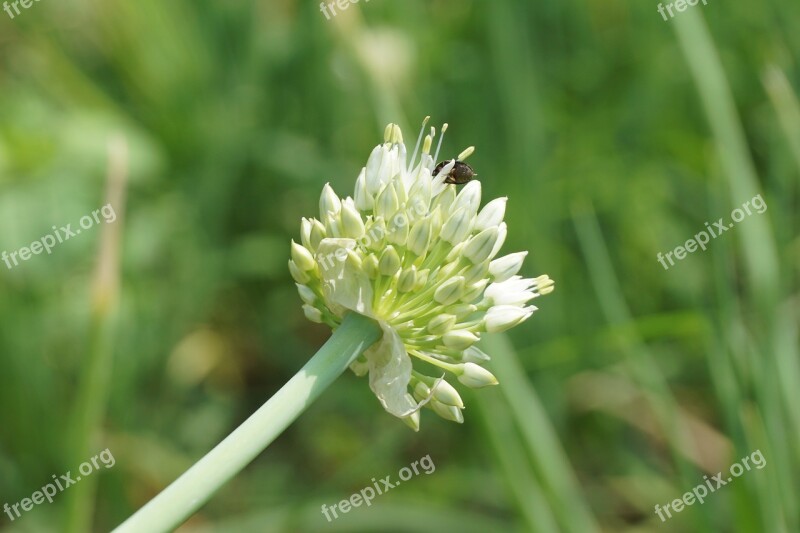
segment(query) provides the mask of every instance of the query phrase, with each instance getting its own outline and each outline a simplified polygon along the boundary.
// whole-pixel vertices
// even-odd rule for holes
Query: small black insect
[[[473,169],[467,164],[461,161],[456,160],[455,164],[445,179],[445,183],[461,185],[467,183],[477,176]],[[439,163],[435,168],[433,172],[434,176],[440,172],[451,160],[446,160]]]

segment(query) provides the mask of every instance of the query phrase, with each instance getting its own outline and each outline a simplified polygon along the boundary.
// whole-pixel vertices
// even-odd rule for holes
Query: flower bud
[[[437,279],[441,280],[448,279],[451,275],[455,273],[459,266],[457,262],[449,262],[443,267],[438,270],[437,275]]]
[[[469,259],[474,265],[482,262],[489,258],[494,246],[498,238],[498,228],[493,227],[482,231],[470,239],[466,244],[463,251],[463,255]]]
[[[418,432],[420,428],[420,415],[419,411],[416,411],[406,417],[402,417],[401,420],[413,430],[416,432]]]
[[[462,400],[455,388],[442,378],[434,384],[433,393],[433,398],[438,401],[446,405],[457,407],[460,409],[464,409],[464,405]]]
[[[463,250],[466,243],[462,241],[457,244],[451,249],[446,258],[446,262],[456,262],[463,254]]]
[[[471,304],[461,303],[449,307],[448,312],[454,314],[458,320],[462,319],[477,311],[477,306]]]
[[[485,288],[488,282],[487,278],[477,282],[470,286],[467,286],[460,300],[465,303],[469,303],[473,302],[482,295]]]
[[[399,256],[394,247],[390,245],[386,247],[386,248],[382,254],[379,263],[379,271],[381,275],[388,276],[392,276],[401,268],[401,261]]]
[[[430,396],[431,391],[427,384],[419,380],[414,387],[413,391],[413,395],[417,401],[422,401]]]
[[[341,207],[341,201],[328,183],[326,183],[322,191],[320,199],[320,218],[324,220],[327,214],[330,213],[337,214]]]
[[[415,285],[416,279],[416,269],[413,265],[412,267],[403,271],[400,276],[398,280],[397,286],[397,290],[401,293],[405,293],[411,291]]]
[[[466,363],[474,363],[479,365],[489,361],[490,357],[484,352],[475,346],[472,346],[463,352],[462,361]]]
[[[406,215],[402,210],[393,217],[386,237],[389,242],[401,246],[405,246],[409,236],[409,224]]]
[[[453,212],[462,207],[464,208],[470,220],[474,218],[480,205],[481,195],[481,185],[479,180],[468,182],[457,196],[453,205],[452,210]]]
[[[472,219],[465,208],[461,207],[454,212],[447,220],[441,229],[440,236],[442,239],[450,244],[455,245],[463,241],[470,232]]]
[[[369,228],[369,232],[368,233],[369,239],[366,245],[370,250],[376,251],[380,249],[384,246],[384,239],[387,233],[385,220],[381,217],[379,217],[373,221]]]
[[[400,206],[405,206],[408,200],[407,191],[404,184],[399,180],[393,180],[393,186]]]
[[[352,271],[363,271],[363,262],[359,254],[352,250],[347,249],[347,255],[346,262],[349,267],[353,269]]]
[[[441,192],[436,198],[436,202],[441,208],[443,215],[445,215],[451,212],[451,207],[455,201],[456,196],[455,189],[448,187]]]
[[[504,243],[506,239],[507,235],[507,224],[503,221],[498,227],[498,236],[496,241],[488,258],[494,258],[498,254]]]
[[[355,207],[359,210],[363,212],[371,211],[373,207],[374,199],[367,189],[366,178],[366,167],[361,169],[361,171],[356,181],[354,196]]]
[[[374,254],[370,254],[363,262],[363,269],[369,278],[374,280],[378,277],[379,273],[379,265],[378,258]]]
[[[528,252],[524,251],[507,255],[492,261],[489,266],[489,272],[492,276],[495,283],[497,283],[505,281],[518,273]]]
[[[493,227],[497,227],[503,220],[505,214],[507,199],[506,197],[491,200],[479,213],[475,222],[475,229],[479,231]]]
[[[432,232],[430,217],[426,217],[415,222],[409,234],[408,243],[408,247],[416,256],[423,256],[426,252],[430,244]]]
[[[439,286],[434,293],[434,301],[443,305],[449,305],[458,301],[462,295],[464,290],[464,278],[460,276],[457,276],[449,279]]]
[[[367,194],[374,195],[380,190],[379,172],[384,154],[384,145],[378,145],[372,150],[365,168],[365,182]]]
[[[430,405],[434,412],[442,418],[448,420],[454,421],[458,423],[463,423],[463,415],[458,407],[450,406],[438,401],[432,398],[428,405]]]
[[[522,307],[511,305],[498,305],[489,309],[484,319],[485,323],[486,331],[491,333],[502,332],[520,323],[529,317],[536,308],[534,306]]]
[[[428,332],[433,335],[442,335],[452,329],[456,322],[456,316],[449,314],[440,314],[431,320],[427,325]]]
[[[476,264],[469,268],[464,274],[466,284],[470,285],[479,281],[487,277],[489,265],[489,260]]]
[[[391,177],[395,175],[396,171],[395,170],[396,164],[397,150],[386,143],[383,148],[383,155],[377,175],[378,187],[374,193],[368,189],[371,194],[377,193],[384,185],[388,183]]]
[[[293,260],[289,260],[288,264],[290,273],[292,277],[297,283],[301,284],[305,284],[309,282],[311,278],[306,272],[297,267],[297,266]]]
[[[399,208],[399,200],[393,186],[391,185],[386,185],[378,196],[375,203],[375,212],[376,216],[380,216],[387,220],[391,218]]]
[[[468,348],[473,344],[479,340],[478,335],[466,330],[451,330],[442,336],[442,343],[449,348],[452,348],[456,350],[464,350]]]
[[[336,214],[328,212],[323,218],[324,228],[327,235],[333,238],[342,238],[340,219],[339,221],[338,211]]]
[[[301,238],[301,244],[312,253],[315,251],[315,247],[311,246],[311,240],[310,238],[312,225],[310,220],[304,217],[301,220],[301,228],[300,232]]]
[[[316,323],[323,323],[323,316],[320,310],[305,303],[302,307],[304,312],[305,317],[309,320]]]
[[[315,268],[316,263],[310,252],[304,247],[296,243],[292,239],[291,244],[291,257],[297,267],[304,271],[309,271]]]
[[[364,235],[365,229],[364,223],[360,215],[351,202],[345,202],[342,207],[340,215],[341,221],[342,236],[346,238],[359,239]]]
[[[426,214],[430,205],[431,197],[431,179],[419,179],[412,186],[409,192],[409,206],[420,216]],[[427,171],[427,169],[422,169],[423,171]]]
[[[322,240],[327,236],[326,232],[325,227],[319,220],[315,219],[310,220],[311,225],[309,239],[309,250],[316,250]]]
[[[419,290],[425,287],[427,284],[430,272],[430,269],[424,269],[417,272],[416,280],[414,290]]]
[[[315,293],[308,286],[300,284],[296,284],[300,296],[304,303],[311,305],[313,305],[317,298]]]
[[[491,372],[476,364],[470,362],[463,364],[460,368],[461,372],[458,376],[458,380],[463,384],[471,388],[479,388],[491,385],[496,385],[498,382],[495,376]]]

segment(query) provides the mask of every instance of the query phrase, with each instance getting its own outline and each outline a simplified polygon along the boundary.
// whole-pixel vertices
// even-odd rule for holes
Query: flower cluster
[[[537,308],[526,303],[553,290],[553,282],[546,275],[531,279],[517,276],[527,252],[514,253],[495,259],[506,238],[505,197],[493,200],[480,209],[481,183],[473,179],[458,192],[456,186],[444,182],[457,161],[451,160],[435,175],[431,175],[443,140],[440,136],[436,155],[430,156],[435,130],[425,136],[426,117],[413,154],[409,160],[399,126],[390,123],[385,130],[385,142],[375,147],[357,179],[353,196],[341,200],[327,183],[321,192],[319,220],[302,218],[300,244],[292,242],[289,269],[297,284],[306,317],[335,329],[347,312],[357,312],[377,320],[384,335],[350,366],[358,376],[369,375],[369,385],[385,409],[418,431],[421,407],[427,407],[445,419],[461,422],[464,405],[456,389],[444,379],[449,373],[466,386],[476,388],[498,383],[494,376],[482,366],[490,357],[475,346],[482,332],[502,332],[526,320]],[[471,146],[456,158],[465,160],[474,150]],[[423,370],[411,366],[414,357]]]

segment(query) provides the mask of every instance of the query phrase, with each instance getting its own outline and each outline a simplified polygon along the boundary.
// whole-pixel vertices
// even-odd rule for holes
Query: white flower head
[[[419,410],[425,406],[445,419],[461,422],[464,405],[454,387],[444,379],[449,375],[471,388],[497,384],[495,377],[482,366],[490,358],[474,345],[484,332],[504,331],[526,320],[537,309],[526,302],[553,290],[553,283],[548,276],[527,279],[517,275],[528,252],[519,252],[495,259],[508,234],[504,217],[507,198],[492,199],[481,211],[481,183],[474,179],[461,188],[445,182],[457,161],[449,160],[433,175],[447,124],[442,127],[436,154],[431,155],[435,129],[426,135],[426,118],[410,159],[398,125],[387,125],[383,143],[375,147],[357,178],[353,197],[340,198],[327,183],[322,190],[319,219],[302,219],[300,244],[292,242],[289,269],[297,284],[306,317],[336,329],[347,312],[357,312],[377,320],[384,335],[350,366],[358,376],[369,374],[369,385],[386,411],[404,420],[413,430],[419,430]],[[460,162],[475,150],[471,146],[457,157]]]

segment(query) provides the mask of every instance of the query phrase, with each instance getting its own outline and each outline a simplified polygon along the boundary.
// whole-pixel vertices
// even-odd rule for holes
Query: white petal
[[[329,183],[326,183],[322,191],[319,204],[320,210],[320,218],[324,220],[327,216],[329,212],[334,214],[338,213],[341,207],[341,201],[332,188]]]
[[[476,364],[467,362],[462,368],[462,373],[458,376],[458,380],[462,383],[472,388],[481,388],[486,386],[495,385],[498,383],[497,379],[491,372]]]
[[[505,196],[491,201],[485,206],[478,215],[475,224],[476,229],[480,231],[487,228],[497,226],[502,222],[505,214],[507,199]]]
[[[361,172],[356,181],[354,196],[356,207],[362,212],[371,212],[374,207],[374,199],[367,190],[366,179],[366,167],[361,169]]]
[[[464,207],[461,207],[453,212],[442,227],[440,235],[442,239],[450,244],[455,245],[463,241],[470,232],[472,228],[472,218]]]
[[[519,276],[512,276],[510,279],[499,283],[493,283],[488,286],[484,294],[486,298],[492,302],[492,305],[508,305],[521,306],[536,296],[530,288],[535,284],[535,280],[531,279],[524,279]]]
[[[506,239],[507,235],[507,224],[503,221],[498,227],[498,237],[490,254],[488,258],[494,258],[502,247]]]
[[[505,281],[518,273],[528,252],[524,250],[523,252],[513,253],[494,260],[490,263],[489,270],[490,273],[493,277],[495,282],[501,282]]]
[[[437,197],[444,191],[452,190],[452,188],[448,188],[445,180],[455,164],[455,160],[451,160],[441,169],[437,175],[433,177],[432,188],[432,197]],[[454,191],[452,196],[455,196]]]
[[[470,239],[466,244],[462,254],[474,264],[478,264],[491,257],[492,251],[499,239],[499,229],[493,227],[482,231]]]
[[[490,308],[485,317],[486,332],[493,333],[504,331],[513,327],[525,320],[537,309],[533,306],[525,307],[520,307],[512,305],[500,305]]]
[[[471,219],[475,217],[480,206],[481,194],[481,185],[479,181],[469,181],[458,194],[452,209],[454,211],[461,207],[465,208],[470,218]]]
[[[384,145],[378,145],[373,150],[369,157],[366,168],[365,177],[366,192],[370,195],[374,196],[380,189],[381,185],[379,172],[385,153]]]

